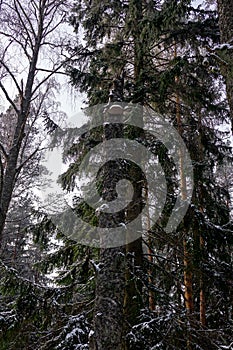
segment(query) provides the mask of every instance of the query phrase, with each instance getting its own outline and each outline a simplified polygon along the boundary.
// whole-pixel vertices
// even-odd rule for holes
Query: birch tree
[[[37,117],[41,116],[45,111],[45,103],[46,95],[52,90],[51,79],[56,73],[62,73],[63,64],[66,59],[65,51],[66,39],[64,32],[61,36],[61,31],[65,22],[69,4],[67,0],[63,0],[49,1],[51,0],[29,1],[7,0],[1,2],[1,6],[0,19],[1,23],[0,38],[0,87],[1,95],[14,111],[15,117],[12,138],[8,149],[6,149],[3,140],[0,140],[0,179],[0,242],[1,242],[7,215],[10,205],[15,184],[22,169],[35,154],[35,150],[23,160],[19,157],[26,139],[26,133],[25,129],[29,118],[33,114]],[[18,96],[16,100],[12,97],[16,95]]]

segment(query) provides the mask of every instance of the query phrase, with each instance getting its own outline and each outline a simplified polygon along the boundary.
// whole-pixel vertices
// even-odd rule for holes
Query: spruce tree
[[[218,91],[222,87],[216,59],[209,53],[208,48],[219,43],[219,39],[216,12],[192,7],[189,1],[139,2],[132,1],[114,3],[77,1],[71,21],[77,32],[80,24],[84,30],[84,46],[78,46],[80,56],[68,68],[73,84],[86,93],[90,105],[107,101],[109,91],[115,78],[123,80],[123,95],[125,101],[139,102],[149,106],[159,112],[168,114],[171,122],[179,131],[185,141],[193,160],[195,185],[192,204],[183,222],[171,238],[158,225],[152,226],[150,230],[149,268],[150,278],[140,276],[147,287],[148,295],[153,296],[153,309],[158,310],[154,322],[148,314],[140,314],[143,321],[134,327],[134,336],[128,338],[132,348],[136,346],[150,349],[159,344],[161,349],[174,348],[202,348],[217,347],[220,341],[221,327],[218,323],[219,333],[214,337],[209,335],[207,327],[214,328],[213,324],[208,317],[209,311],[213,306],[214,298],[208,298],[210,285],[207,276],[214,277],[207,266],[211,265],[210,261],[218,261],[217,245],[221,244],[221,232],[227,234],[226,256],[230,259],[230,248],[232,233],[229,222],[229,209],[226,205],[229,201],[229,195],[219,183],[215,167],[225,159],[229,162],[231,150],[229,146],[222,141],[224,134],[217,131],[217,125],[228,120],[227,109]],[[163,340],[162,331],[169,314],[171,316],[169,322],[169,337]],[[218,230],[217,240],[213,239],[209,225]],[[154,332],[150,326],[144,331],[146,319],[158,331]],[[230,337],[227,329],[224,337]],[[184,313],[184,306],[189,313]],[[228,266],[231,271],[231,261]],[[214,249],[209,247],[216,244]],[[213,257],[213,250],[217,254]]]

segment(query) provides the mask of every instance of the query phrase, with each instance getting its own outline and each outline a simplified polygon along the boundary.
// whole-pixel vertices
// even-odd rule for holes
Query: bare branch
[[[47,80],[60,70],[66,61],[63,62],[56,68],[50,71],[52,72],[40,82],[35,88],[32,93],[32,97],[33,96],[35,92],[39,89],[40,86],[44,84]]]
[[[35,39],[36,35],[36,34],[32,25],[31,19],[28,16],[20,2],[21,1],[16,0],[14,1],[15,5],[15,8],[18,14],[20,20],[24,27],[28,34],[28,32],[27,27],[25,22],[23,21],[22,17],[19,12],[17,8],[17,4],[19,6],[30,27],[32,33]],[[28,36],[29,37],[30,37],[29,33]]]
[[[3,60],[8,49],[11,45],[13,42],[13,40],[9,42],[8,45],[7,45],[2,53],[2,58]]]
[[[0,81],[0,87],[2,90],[7,100],[11,105],[14,109],[18,116],[19,112],[19,111],[14,102],[10,97],[7,91],[2,83]]]
[[[22,91],[14,75],[6,64],[1,60],[0,59],[0,63],[5,69],[11,77],[15,84],[18,91],[21,96],[22,92]]]
[[[26,136],[24,138],[24,143],[21,148],[20,153],[21,153],[20,155],[21,163],[23,160],[24,153],[28,144],[28,140],[32,129],[35,122],[36,122],[37,116],[37,114],[34,118],[34,119],[27,132]]]
[[[45,99],[48,92],[50,88],[49,83],[46,88],[46,90],[41,99],[39,103],[39,105],[36,110],[35,113],[36,117],[37,116],[39,115],[43,105]]]
[[[56,3],[57,2],[52,2],[46,5],[45,6],[46,10],[45,12],[45,16],[48,17],[53,11],[53,14],[56,13],[58,8],[61,4],[60,2]]]
[[[31,1],[31,5],[32,5],[34,11],[33,12],[36,19],[38,22],[38,3],[37,5],[36,1]]]
[[[25,31],[27,37],[30,42],[31,47],[32,49],[34,45],[31,37],[30,32],[29,32],[25,22],[24,21],[19,11],[18,10],[16,3],[15,5],[15,9],[13,11],[15,10],[17,14],[18,19],[22,26]],[[21,31],[20,35],[23,36],[22,32]],[[33,36],[34,34],[34,29],[32,34]]]
[[[0,143],[0,148],[3,154],[5,159],[9,158],[8,157],[8,155],[3,145]]]
[[[27,38],[22,38],[25,40],[19,40],[12,34],[7,33],[0,31],[0,34],[8,38],[12,39],[12,40],[11,44],[14,41],[15,42],[22,48],[27,58],[30,60],[30,55],[27,50],[26,48],[28,43],[27,42]],[[22,37],[24,36],[21,33]],[[32,47],[31,48],[32,50]]]
[[[46,37],[54,31],[56,30],[56,28],[60,26],[63,21],[63,19],[60,21],[56,23],[56,25],[49,30],[46,29],[49,29],[50,24],[52,23],[52,18],[50,22],[47,26],[46,26],[44,34],[44,37]]]
[[[53,70],[45,69],[41,68],[37,68],[37,71],[40,71],[49,73],[53,73],[55,71]],[[57,71],[56,70],[56,74],[61,74],[66,76],[69,75],[65,72],[59,71],[61,72]]]
[[[31,155],[27,157],[27,159],[22,163],[20,165],[16,170],[16,173],[19,173],[24,166],[34,157],[37,152],[42,150],[44,150],[39,148],[41,147],[37,147]]]
[[[0,153],[0,198],[1,196],[3,185],[3,183],[4,179],[3,181],[4,173],[4,168],[1,155]]]

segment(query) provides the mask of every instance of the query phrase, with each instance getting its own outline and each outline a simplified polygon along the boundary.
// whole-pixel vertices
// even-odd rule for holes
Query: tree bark
[[[184,280],[184,298],[185,306],[187,314],[187,319],[192,315],[194,311],[193,292],[193,275],[192,260],[192,256],[189,250],[187,240],[188,242],[188,233],[186,228],[184,228],[183,237],[184,235],[183,242],[183,248]],[[183,200],[187,200],[187,186],[185,174],[184,169],[184,156],[181,149],[179,157],[180,157],[180,181],[181,195]],[[180,98],[179,93],[176,93],[176,119],[179,133],[182,138],[183,134],[183,129],[181,117],[180,102]],[[187,343],[186,341],[187,350],[192,350],[190,329],[187,329]],[[174,53],[174,57],[177,57],[177,46],[175,42]],[[179,77],[175,76],[175,82],[179,84]]]
[[[149,234],[148,241],[148,258],[149,264],[148,275],[148,279],[149,285],[151,285],[153,284],[153,280],[152,276],[153,270],[152,272],[153,256],[152,244],[150,234]],[[149,309],[152,311],[156,310],[155,309],[155,297],[154,292],[153,292],[151,287],[149,286],[148,301]],[[148,207],[147,214],[147,232],[149,233],[150,231],[151,230],[150,217],[149,209]],[[146,197],[147,203],[148,205],[148,193],[146,193]]]
[[[126,259],[127,263],[126,274],[126,284],[124,304],[124,309],[126,324],[126,332],[136,323],[142,306],[142,283],[135,273],[137,274],[138,270],[142,268],[143,255],[142,244],[142,239],[141,237],[132,242],[126,242]],[[144,81],[142,76],[144,59],[144,45],[142,44],[141,37],[140,27],[143,16],[143,10],[142,1],[134,0],[129,0],[129,11],[132,17],[132,26],[131,30],[134,43],[134,75],[135,93],[133,102],[136,103],[144,104],[144,98],[143,93]],[[131,221],[131,216],[134,216],[134,207],[126,213],[127,220]],[[133,180],[139,177],[136,170],[132,169],[130,177]],[[141,198],[143,194],[139,188],[138,193],[135,193],[135,201]],[[140,220],[137,226],[137,230],[142,232],[142,224]],[[143,115],[142,117],[142,126],[143,124]],[[136,136],[140,137],[140,135],[133,135]],[[127,343],[126,348],[127,350]]]
[[[200,286],[199,299],[200,299],[199,304],[200,323],[204,328],[206,325],[206,305],[205,288],[204,277],[203,268],[205,244],[205,242],[201,231],[198,234],[199,248],[200,255],[199,260],[200,267],[199,288]],[[199,152],[198,157],[198,161],[203,163],[204,161],[204,156],[203,152],[204,148],[202,142],[201,132],[200,132],[199,132],[198,143]],[[203,185],[199,185],[199,208],[200,212],[204,215],[204,209],[203,211],[204,205],[203,199],[204,197],[204,190],[202,186]],[[198,120],[198,127],[199,131],[200,131],[202,130],[202,117],[201,113],[199,113]]]
[[[187,245],[187,235],[185,231],[183,240],[184,264],[184,286],[185,290],[184,294],[186,310],[190,315],[194,310],[193,299],[192,276],[192,268],[191,264],[192,262],[192,258],[189,252]],[[182,199],[186,201],[187,197],[186,180],[184,172],[184,157],[181,150],[180,157],[180,183]],[[178,93],[176,93],[176,116],[178,131],[182,138],[183,132],[182,123],[181,119],[180,102],[180,97]],[[174,53],[174,57],[177,58],[177,46],[175,42]],[[176,83],[179,83],[179,77],[175,77]]]
[[[222,44],[230,44],[232,47],[233,41],[233,15],[232,17],[233,9],[233,0],[217,0],[219,20],[220,38]],[[225,63],[221,65],[221,71],[224,78],[225,79],[227,96],[228,101],[231,115],[231,122],[232,134],[233,132],[233,49],[225,47],[227,49],[219,50],[218,54]]]
[[[127,264],[125,278],[126,276],[125,289],[124,306],[124,310],[126,325],[126,331],[130,329],[130,328],[137,323],[140,314],[140,310],[142,306],[142,283],[137,275],[139,271],[138,271],[142,266],[142,237],[126,245],[126,260]]]
[[[204,328],[206,325],[206,305],[205,292],[204,275],[203,277],[202,266],[200,269],[200,323]],[[200,248],[201,256],[203,256],[204,244],[204,240],[202,236],[200,236]]]
[[[119,247],[109,248],[109,241],[108,232],[106,235],[100,238],[100,246],[102,247],[100,251],[100,268],[97,274],[96,283],[96,294],[93,324],[93,332],[90,337],[89,344],[90,350],[113,350],[111,349],[122,350],[124,347],[124,315],[123,311],[125,288],[125,247]],[[106,167],[101,174],[101,182],[103,178],[103,197],[109,201],[114,200],[114,173],[121,174],[120,163],[117,168]],[[105,129],[104,140],[110,140],[113,138],[122,137],[123,133],[123,127],[113,123],[106,125]],[[106,228],[111,227],[111,217],[100,216],[99,220],[102,227]],[[118,222],[124,222],[124,211],[116,213]],[[105,148],[108,155],[109,151],[113,157],[115,150],[109,145],[110,149]]]
[[[94,331],[90,338],[90,350],[122,350],[122,343],[124,343],[123,336],[124,323],[123,314],[124,289],[125,283],[125,260],[123,248],[119,247],[120,248],[102,249],[100,255],[101,267],[97,275],[96,284],[96,295],[93,326]]]
[[[187,309],[188,314],[192,314],[194,310],[193,297],[192,277],[191,257],[189,252],[188,249],[186,240],[184,239],[183,243],[184,251],[184,280],[185,294],[184,292],[186,311]]]

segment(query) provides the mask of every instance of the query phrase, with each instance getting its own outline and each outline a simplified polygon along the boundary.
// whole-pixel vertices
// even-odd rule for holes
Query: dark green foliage
[[[80,22],[84,29],[85,43],[79,46],[79,59],[72,61],[67,69],[71,76],[71,81],[81,91],[86,91],[89,105],[108,102],[108,90],[114,87],[114,79],[122,80],[122,94],[125,102],[138,102],[150,106],[156,111],[163,113],[180,132],[189,150],[193,164],[195,184],[192,203],[185,218],[176,231],[169,235],[163,231],[163,224],[169,216],[174,203],[174,188],[178,185],[175,181],[176,172],[169,160],[166,150],[158,142],[149,140],[153,147],[166,174],[168,185],[168,201],[161,220],[150,229],[147,244],[152,252],[150,261],[145,263],[140,277],[135,273],[135,278],[141,278],[144,286],[144,300],[146,305],[149,292],[153,292],[156,310],[150,314],[147,310],[142,317],[142,322],[135,326],[127,338],[129,349],[186,349],[188,340],[193,349],[217,349],[224,336],[226,344],[230,342],[229,324],[231,323],[229,313],[230,290],[232,266],[231,250],[232,242],[232,225],[230,221],[229,194],[216,169],[232,162],[231,155],[232,150],[224,139],[228,134],[217,130],[218,126],[229,121],[229,114],[221,92],[223,88],[218,59],[211,50],[212,46],[220,42],[216,12],[192,7],[191,1],[131,1],[117,2],[77,1],[70,21],[77,31]],[[193,295],[195,307],[194,314],[190,320],[184,311],[183,280],[184,267],[183,262],[184,257],[183,246],[184,232],[187,232],[187,248],[191,257],[191,268],[193,272]],[[206,298],[206,310],[207,324],[205,329],[199,323],[198,317],[200,298],[200,278],[204,278],[204,291]],[[217,317],[218,311],[214,312],[213,308],[224,310],[221,317]],[[124,133],[131,139],[131,130],[126,128]],[[145,146],[148,141],[145,137],[141,143]],[[152,276],[148,281],[147,268]],[[200,236],[205,241],[200,247]]]
[[[125,335],[126,350],[141,349],[171,349],[214,350],[230,344],[232,331],[232,256],[233,231],[230,202],[232,183],[224,170],[228,167],[232,173],[232,149],[226,140],[228,133],[218,129],[229,121],[229,113],[222,93],[223,85],[218,65],[218,60],[211,47],[219,42],[219,32],[215,11],[193,8],[190,1],[156,1],[80,0],[75,1],[70,21],[77,34],[81,27],[84,32],[84,40],[82,44],[71,43],[70,52],[77,57],[72,58],[66,68],[73,85],[86,94],[88,104],[107,103],[109,99],[109,90],[118,87],[119,97],[126,102],[138,102],[160,113],[178,130],[186,144],[192,159],[194,174],[194,188],[192,202],[184,219],[176,230],[168,234],[164,229],[174,206],[179,185],[178,172],[165,146],[150,134],[130,125],[123,128],[124,138],[135,140],[157,155],[166,177],[167,187],[166,205],[157,223],[151,223],[144,241],[143,260],[135,269],[133,254],[126,256],[128,279],[128,286],[140,286],[140,295],[133,325],[127,325]],[[33,238],[39,252],[30,263],[30,277],[21,267],[17,270],[3,261],[1,268],[0,348],[12,350],[25,349],[69,350],[88,349],[88,336],[95,314],[96,282],[99,266],[99,250],[83,246],[68,238],[58,230],[45,213],[38,213],[35,220],[26,222],[28,236]],[[56,130],[54,144],[65,138],[63,159],[69,164],[59,180],[64,190],[73,193],[75,182],[82,170],[81,163],[90,150],[102,142],[107,133],[102,125],[87,132],[80,130],[78,139],[75,130],[68,130],[65,135],[45,112],[44,117],[48,130]],[[191,261],[189,268],[192,272],[194,312],[190,315],[186,312],[184,302],[184,238]],[[73,197],[73,209],[95,227],[100,223],[95,211],[78,197]],[[200,325],[199,316],[201,279],[203,283],[206,306],[206,325]],[[107,172],[104,167],[97,180],[97,189],[102,195],[107,185],[103,180]],[[118,179],[117,166],[123,167],[122,160],[118,159],[112,166],[116,173],[115,185]],[[90,117],[100,118],[103,111],[102,105],[97,113],[90,113]],[[152,311],[148,299],[152,294],[155,307]],[[25,235],[20,231],[22,235],[22,247],[25,246]],[[54,270],[55,278],[48,278]],[[133,168],[132,173],[138,175],[137,169]],[[84,163],[83,168],[88,168],[90,164]],[[22,264],[26,261],[19,255]],[[114,295],[113,287],[108,286]],[[91,236],[92,232],[84,233]]]
[[[35,243],[41,247],[43,254],[34,260],[30,279],[22,275],[27,275],[22,267],[23,274],[16,268],[9,267],[2,262],[0,271],[1,279],[1,299],[2,307],[0,311],[1,328],[0,339],[0,349],[37,349],[68,349],[68,342],[71,349],[76,348],[78,339],[80,343],[80,349],[85,349],[89,330],[88,321],[89,316],[78,316],[83,310],[87,311],[86,304],[92,305],[93,292],[95,287],[93,277],[94,271],[91,267],[91,258],[95,257],[98,253],[65,238],[56,228],[50,219],[43,213],[34,212],[38,221],[37,224],[31,225],[27,228],[27,232],[34,235]],[[47,277],[55,268],[57,271],[55,280]],[[77,329],[73,336],[69,334],[77,325]],[[61,333],[61,328],[65,329]]]

